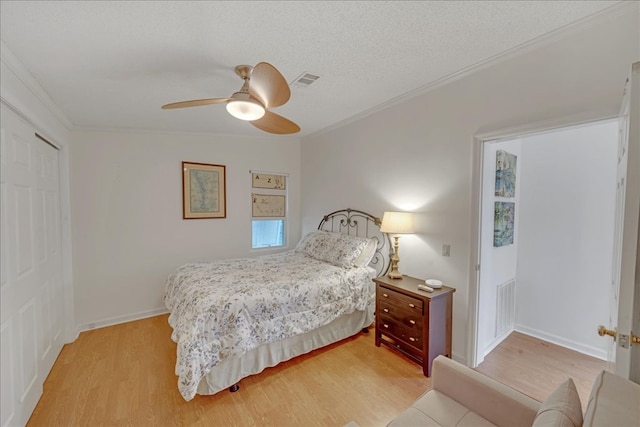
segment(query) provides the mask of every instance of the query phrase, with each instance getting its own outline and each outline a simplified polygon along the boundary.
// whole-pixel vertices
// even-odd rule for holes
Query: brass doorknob
[[[607,335],[613,337],[614,339],[615,340],[617,336],[617,331],[615,330],[610,330],[606,329],[603,325],[599,325],[598,328],[598,334],[601,336]]]

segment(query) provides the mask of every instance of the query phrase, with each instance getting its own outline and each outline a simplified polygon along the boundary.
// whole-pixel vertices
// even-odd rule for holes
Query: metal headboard
[[[376,252],[369,266],[375,269],[378,277],[386,274],[390,266],[390,254],[392,250],[391,238],[387,234],[380,232],[381,219],[365,212],[358,210],[348,208],[341,210],[335,211],[324,216],[318,226],[318,230],[338,232],[353,236],[371,238],[377,240],[377,247]]]

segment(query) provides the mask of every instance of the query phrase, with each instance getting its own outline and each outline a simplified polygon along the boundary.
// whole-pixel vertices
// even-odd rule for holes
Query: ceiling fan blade
[[[268,111],[267,110],[262,118],[249,122],[254,126],[266,132],[276,134],[292,134],[300,131],[300,127],[295,123],[275,113]]]
[[[190,107],[209,105],[213,104],[217,104],[226,102],[230,100],[230,98],[210,98],[206,99],[201,99],[184,101],[167,104],[160,107],[163,109],[172,109]]]
[[[280,106],[286,103],[290,97],[290,90],[287,82],[280,72],[271,64],[264,62],[259,62],[253,69],[251,75],[249,91],[251,95],[259,99],[266,108],[272,108]]]

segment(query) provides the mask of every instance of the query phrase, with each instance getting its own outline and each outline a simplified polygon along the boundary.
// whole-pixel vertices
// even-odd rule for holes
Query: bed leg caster
[[[233,393],[233,392],[237,392],[238,391],[240,387],[239,388],[239,384],[235,384],[230,387],[229,386],[229,391]]]
[[[367,327],[363,328],[362,327],[362,332],[366,334],[367,333],[369,333],[369,328]]]

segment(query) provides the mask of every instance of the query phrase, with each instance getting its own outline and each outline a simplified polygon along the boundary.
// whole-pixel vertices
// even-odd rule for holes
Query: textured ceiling
[[[227,97],[240,88],[242,82],[233,72],[235,65],[270,61],[291,82],[305,71],[321,76],[310,88],[293,88],[290,102],[274,111],[301,125],[301,136],[331,127],[440,80],[620,3],[615,1],[352,1],[215,2],[159,1],[4,1],[0,2],[0,28],[3,43],[30,72],[75,128],[186,131],[244,135],[265,135],[251,125],[230,117],[222,104],[176,110],[160,110],[162,104],[196,98]]]

